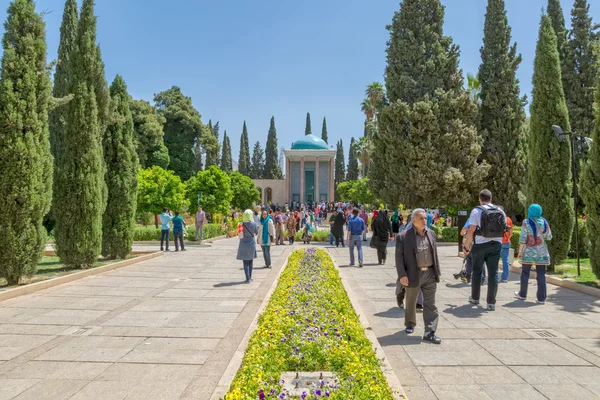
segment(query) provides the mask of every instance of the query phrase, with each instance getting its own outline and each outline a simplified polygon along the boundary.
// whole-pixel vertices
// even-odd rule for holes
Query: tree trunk
[[[158,214],[154,214],[154,217],[155,227],[158,228]]]

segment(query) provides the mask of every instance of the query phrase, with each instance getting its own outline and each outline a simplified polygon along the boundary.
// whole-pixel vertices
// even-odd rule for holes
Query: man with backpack
[[[488,311],[494,311],[496,302],[498,267],[501,254],[503,237],[508,228],[504,211],[498,207],[492,204],[492,194],[489,190],[485,189],[480,192],[479,197],[480,206],[476,207],[471,213],[469,220],[471,225],[468,230],[464,248],[465,256],[472,254],[473,272],[472,278],[471,295],[468,301],[474,305],[479,305],[481,286],[481,277],[483,266],[487,264],[488,276],[487,305]]]

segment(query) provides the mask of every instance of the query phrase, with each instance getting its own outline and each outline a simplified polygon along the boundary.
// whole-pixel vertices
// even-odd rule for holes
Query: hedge
[[[371,342],[367,338],[329,255],[323,249],[307,248],[293,252],[264,313],[259,318],[258,326],[250,340],[241,366],[226,396],[225,400],[252,399],[290,399],[289,394],[285,392],[281,380],[281,373],[287,371],[332,371],[336,377],[335,382],[326,387],[322,381],[300,398],[361,399],[393,399],[392,392],[386,381]]]
[[[149,226],[145,227],[137,225],[134,234],[134,241],[160,241],[161,232],[161,228],[157,228]],[[224,235],[225,233],[221,224],[204,224],[204,239],[208,239]],[[185,237],[185,241],[193,241],[195,233],[195,226],[187,226]],[[171,239],[173,237],[171,229]]]

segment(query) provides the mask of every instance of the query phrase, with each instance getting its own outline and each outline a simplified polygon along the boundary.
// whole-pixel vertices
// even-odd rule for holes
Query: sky
[[[360,108],[366,86],[373,81],[383,82],[386,59],[387,26],[400,6],[399,0],[314,0],[292,1],[270,0],[245,1],[239,0],[98,0],[96,6],[98,21],[97,39],[101,47],[109,85],[117,73],[123,76],[133,97],[152,101],[154,94],[176,85],[191,98],[204,123],[220,121],[220,139],[225,129],[231,138],[233,158],[237,161],[243,121],[247,122],[251,146],[259,140],[264,148],[271,116],[275,117],[279,146],[287,148],[304,134],[306,113],[310,111],[313,133],[320,136],[323,117],[327,118],[329,142],[333,146],[341,137],[347,156],[350,137],[362,137],[364,116]],[[478,73],[486,4],[485,0],[441,0],[446,9],[444,30],[461,48],[461,67],[464,73]],[[531,78],[541,12],[548,0],[505,0],[513,38],[523,58],[518,74],[522,92],[531,100]],[[49,61],[56,59],[64,0],[36,0],[37,11],[45,11]],[[595,23],[600,22],[600,1],[592,0],[590,13]],[[573,0],[561,0],[568,27]],[[9,0],[0,0],[0,21],[5,21]]]

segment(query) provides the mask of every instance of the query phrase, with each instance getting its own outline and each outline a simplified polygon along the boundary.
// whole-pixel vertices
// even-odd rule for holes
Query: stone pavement
[[[499,285],[496,311],[487,313],[482,306],[473,306],[467,303],[470,287],[455,280],[452,275],[460,270],[462,259],[457,257],[457,245],[438,247],[443,276],[437,291],[437,304],[440,314],[438,333],[443,341],[439,346],[422,342],[420,338],[423,332],[422,316],[418,315],[418,325],[413,335],[404,334],[404,310],[397,308],[394,295],[396,275],[393,259],[394,249],[390,243],[388,265],[377,266],[376,250],[365,247],[365,265],[363,269],[347,267],[349,260],[348,248],[337,248],[327,245],[321,246],[328,250],[338,265],[345,285],[350,285],[398,378],[406,391],[409,399],[503,399],[600,399],[600,299],[548,284],[548,300],[545,306],[535,304],[536,281],[530,281],[529,299],[525,302],[513,298],[513,294],[518,288],[518,276],[511,273],[509,283]],[[484,299],[487,286],[481,291]]]
[[[0,400],[16,399],[49,400],[191,399],[200,400],[210,398],[244,336],[291,248],[287,246],[272,247],[273,270],[255,269],[253,283],[245,285],[241,262],[235,260],[238,240],[219,240],[209,246],[191,247],[185,252],[170,252],[158,258],[24,296],[0,302]],[[262,252],[254,265],[263,267]]]

